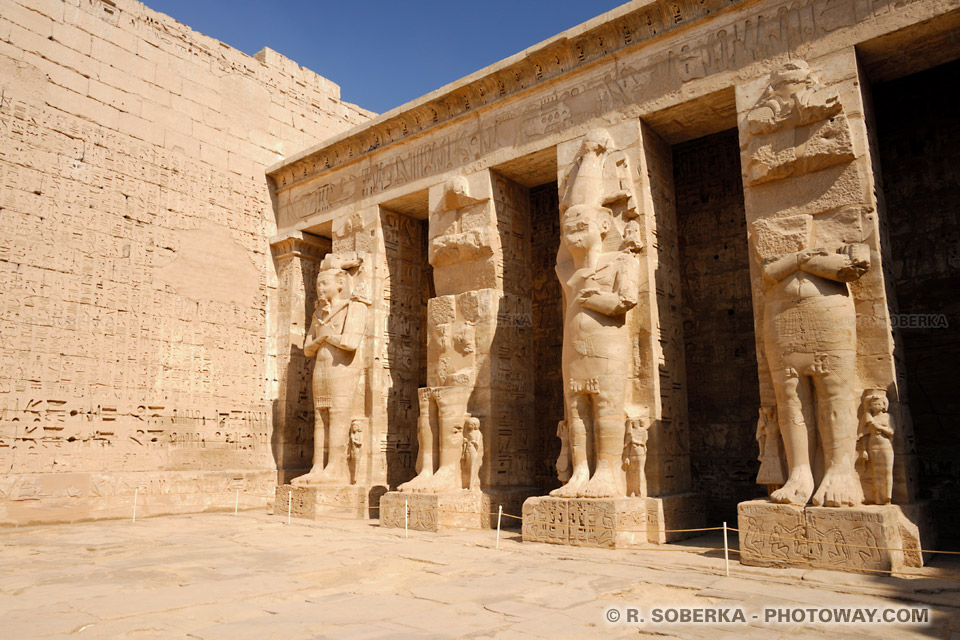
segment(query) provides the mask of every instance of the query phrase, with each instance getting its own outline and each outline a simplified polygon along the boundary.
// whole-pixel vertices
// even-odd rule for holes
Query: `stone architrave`
[[[806,564],[823,559],[824,545],[835,544],[827,563],[851,570],[878,569],[921,564],[920,554],[906,551],[919,545],[919,533],[904,513],[918,520],[923,516],[915,505],[867,507],[864,501],[887,506],[894,494],[906,498],[913,494],[904,477],[897,492],[894,479],[894,419],[888,412],[888,391],[896,388],[891,332],[876,330],[889,324],[878,241],[877,202],[868,178],[871,172],[865,127],[860,115],[857,64],[852,56],[842,55],[815,70],[804,60],[789,60],[750,88],[738,89],[747,219],[754,261],[752,265],[762,400],[757,432],[761,464],[756,482],[771,487],[770,500],[740,503],[742,561],[749,564]]]

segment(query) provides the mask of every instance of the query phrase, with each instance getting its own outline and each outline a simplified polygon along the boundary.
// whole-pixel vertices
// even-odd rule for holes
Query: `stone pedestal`
[[[861,572],[883,571],[922,566],[919,528],[905,515],[900,505],[864,505],[852,508],[802,507],[772,503],[768,500],[753,500],[738,504],[740,559],[743,564],[770,567],[809,566]]]
[[[692,493],[659,498],[558,498],[547,496],[528,499],[523,506],[522,540],[570,545],[615,548],[637,547],[650,543],[663,543],[688,537],[698,533],[669,532],[673,529],[699,528],[703,526],[702,499]]]
[[[455,491],[443,493],[388,492],[380,499],[380,526],[405,528],[405,504],[409,509],[409,518],[408,525],[410,529],[435,532],[448,529],[467,528],[487,528],[488,519],[482,508],[482,496],[480,492]]]
[[[462,528],[481,528],[496,529],[498,508],[502,506],[504,515],[500,525],[503,529],[519,527],[520,521],[511,516],[520,516],[525,499],[540,492],[537,487],[490,489],[480,492],[456,491],[436,494],[403,492],[389,492],[382,497],[380,503],[380,525],[387,527],[404,527],[404,505],[406,501],[410,511],[408,528],[428,531]]]
[[[376,518],[378,504],[386,488],[382,486],[343,485],[298,487],[287,484],[277,486],[274,511],[276,515],[286,516],[289,502],[292,516],[317,520],[327,516],[354,517],[359,519]]]

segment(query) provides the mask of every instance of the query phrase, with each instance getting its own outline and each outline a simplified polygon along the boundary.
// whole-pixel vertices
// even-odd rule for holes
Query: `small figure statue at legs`
[[[894,452],[893,443],[895,424],[892,417],[888,412],[889,403],[884,389],[867,389],[863,395],[860,414],[860,424],[858,432],[858,447],[873,484],[873,498],[869,502],[876,504],[888,504],[892,501]]]
[[[361,469],[364,425],[364,421],[360,420],[354,420],[351,425],[350,432],[350,437],[348,453],[348,464],[350,475],[350,484],[357,484]]]
[[[470,416],[465,419],[462,461],[465,478],[465,489],[472,491],[480,491],[480,469],[484,454],[482,433],[480,427],[480,419]]]
[[[646,497],[647,493],[645,469],[648,435],[648,424],[645,418],[632,418],[627,421],[626,437],[624,451],[624,465],[626,473],[627,496]]]

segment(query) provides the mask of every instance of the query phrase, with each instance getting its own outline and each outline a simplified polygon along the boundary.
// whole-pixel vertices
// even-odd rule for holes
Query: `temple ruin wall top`
[[[278,194],[278,232],[317,228],[344,206],[360,204],[375,196],[378,203],[426,189],[435,177],[456,169],[478,170],[542,151],[600,121],[642,117],[671,143],[736,126],[733,87],[768,72],[784,57],[814,58],[861,44],[958,9],[960,0],[648,0],[631,2],[294,155],[267,169]]]

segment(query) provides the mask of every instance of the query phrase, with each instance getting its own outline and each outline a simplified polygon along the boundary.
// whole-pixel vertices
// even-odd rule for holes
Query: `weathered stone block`
[[[291,516],[317,520],[327,516],[348,516],[363,519],[376,517],[378,500],[385,488],[357,485],[297,487],[290,485],[278,485],[274,510],[275,514],[286,516],[289,504]]]
[[[753,566],[813,566],[859,572],[896,571],[906,567],[922,567],[919,531],[916,525],[908,519],[899,505],[864,505],[857,507],[833,508],[776,504],[766,500],[752,500],[738,505],[741,563]]]
[[[559,544],[616,548],[635,547],[650,543],[664,543],[685,538],[697,534],[680,530],[703,527],[703,498],[692,493],[662,498],[557,498],[546,496],[531,498],[523,504],[523,540]]]
[[[468,528],[488,528],[488,518],[482,507],[483,495],[479,492],[456,491],[445,493],[414,493],[388,492],[380,499],[380,526],[404,528],[405,524],[404,506],[409,509],[409,518],[407,526],[412,529],[437,532],[445,529]]]

